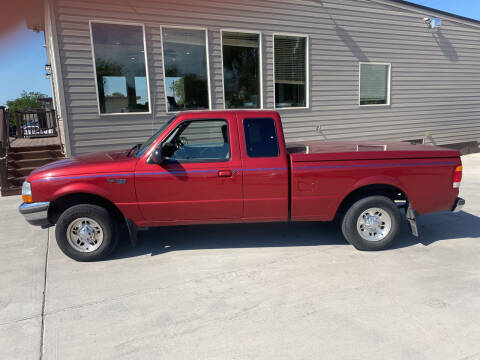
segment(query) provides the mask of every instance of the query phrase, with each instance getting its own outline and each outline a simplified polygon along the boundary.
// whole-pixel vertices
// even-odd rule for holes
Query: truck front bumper
[[[48,202],[38,202],[34,203],[22,203],[19,208],[19,212],[23,215],[27,222],[32,225],[39,226],[45,226],[50,225],[48,218],[48,210],[50,203]]]
[[[465,204],[465,200],[459,197],[456,200],[455,204],[452,210],[452,212],[456,213],[460,212]]]

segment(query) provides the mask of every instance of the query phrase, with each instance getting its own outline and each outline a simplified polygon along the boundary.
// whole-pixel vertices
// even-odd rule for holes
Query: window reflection
[[[224,82],[225,108],[261,108],[260,91],[260,61],[259,34],[228,32],[222,32],[223,52],[223,64]]]
[[[179,111],[187,109],[205,109],[209,108],[207,61],[206,46],[206,34],[205,30],[199,30],[166,28],[162,28],[162,33],[165,77],[165,88],[167,99],[167,105],[168,111]]]
[[[92,30],[99,102],[101,113],[149,112],[149,106],[143,36],[143,30],[141,26],[98,23],[91,23]]]

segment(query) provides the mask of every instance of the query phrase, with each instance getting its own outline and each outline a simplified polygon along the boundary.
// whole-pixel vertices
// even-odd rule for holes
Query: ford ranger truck
[[[418,215],[443,211],[460,211],[465,201],[458,197],[462,171],[460,152],[437,147],[396,142],[316,141],[286,145],[280,116],[276,111],[241,111],[203,111],[178,113],[143,143],[126,150],[81,155],[48,164],[32,172],[23,185],[20,211],[30,224],[46,227],[56,225],[55,233],[58,246],[68,256],[79,261],[99,260],[111,254],[116,249],[119,227],[126,226],[133,244],[139,228],[178,225],[201,224],[304,221],[331,221],[337,218],[341,220],[342,233],[347,241],[359,250],[380,250],[388,248],[398,235],[402,219],[400,209],[404,210],[413,233],[417,236],[416,219]]]

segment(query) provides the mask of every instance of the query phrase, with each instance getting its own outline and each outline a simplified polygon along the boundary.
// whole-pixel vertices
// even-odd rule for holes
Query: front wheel
[[[359,250],[368,251],[374,251],[383,250],[391,246],[400,231],[401,217],[398,209],[394,202],[385,196],[371,196],[359,200],[352,204],[343,218],[342,223],[342,232],[347,241]]]
[[[111,254],[117,245],[117,232],[116,225],[112,217],[106,209],[96,205],[82,204],[73,206],[64,211],[58,220],[55,231],[56,239],[58,245],[64,254],[77,261],[94,261],[102,259]]]

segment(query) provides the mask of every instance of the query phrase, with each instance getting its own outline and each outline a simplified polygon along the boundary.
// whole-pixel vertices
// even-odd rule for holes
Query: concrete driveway
[[[0,198],[1,249],[0,257],[0,359],[94,359],[404,359],[480,359],[480,154],[463,157],[465,172],[461,194],[467,201],[465,211],[459,214],[443,213],[420,218],[422,237],[419,242],[409,234],[405,224],[399,241],[393,250],[375,253],[360,252],[345,243],[335,224],[300,224],[196,226],[160,229],[141,233],[139,245],[133,250],[125,239],[114,258],[98,263],[77,263],[64,256],[56,245],[53,232],[29,226],[17,212],[20,197]]]

